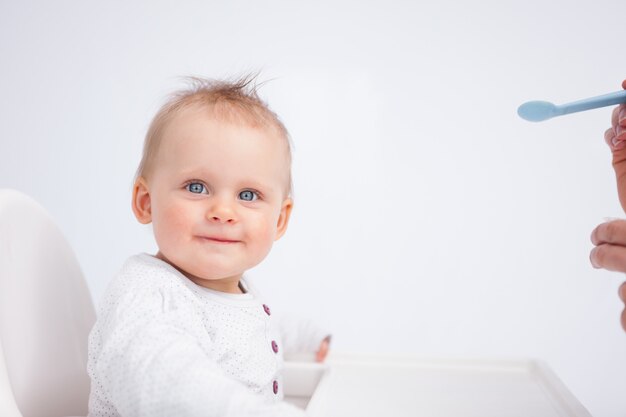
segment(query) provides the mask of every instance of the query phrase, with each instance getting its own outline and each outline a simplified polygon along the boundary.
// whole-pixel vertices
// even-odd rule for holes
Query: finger
[[[622,83],[622,88],[625,89],[626,89],[626,78]]]
[[[626,106],[623,104],[621,104],[617,107],[618,111],[618,126],[622,126],[622,127],[626,126]]]
[[[614,128],[615,134],[615,140],[618,141],[622,141],[626,139],[626,127],[622,125],[619,125]]]
[[[604,134],[604,138],[606,143],[612,151],[616,151],[626,148],[626,128],[616,127],[618,128],[610,128],[606,130]],[[614,133],[619,129],[620,133],[619,136]]]
[[[612,148],[612,165],[615,173],[619,200],[622,207],[626,212],[626,141],[620,141]]]
[[[622,283],[618,290],[618,293],[621,300],[625,303],[626,303],[626,282]]]
[[[316,361],[319,362],[323,362],[325,359],[328,353],[329,348],[329,344],[328,340],[325,339],[321,344],[319,349],[316,355]]]
[[[602,244],[592,249],[590,253],[590,261],[593,266],[598,269],[601,268],[612,271],[621,272],[626,272],[626,247],[607,244]]]
[[[615,131],[613,127],[611,127],[606,130],[604,134],[604,138],[607,145],[612,149],[614,145],[614,141],[613,140],[615,137]]]
[[[621,300],[626,304],[626,281],[619,286],[618,293]],[[626,308],[622,311],[621,316],[621,323],[622,327],[626,332]]]
[[[598,245],[607,243],[610,244],[626,246],[626,220],[622,219],[618,219],[600,224],[592,231],[591,238],[592,243],[597,246]]]
[[[616,139],[621,140],[623,140],[626,136],[624,133],[626,130],[626,109],[622,108],[619,112],[618,118],[619,117],[617,125],[613,125],[614,129],[615,129]],[[619,106],[622,107],[624,106]]]
[[[611,122],[612,126],[626,126],[626,107],[624,104],[620,104],[620,105],[614,108],[612,112],[611,118]]]

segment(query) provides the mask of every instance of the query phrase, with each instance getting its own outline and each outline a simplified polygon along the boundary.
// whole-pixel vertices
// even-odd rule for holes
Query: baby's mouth
[[[236,240],[226,239],[226,238],[214,236],[198,236],[202,239],[210,242],[222,244],[230,244],[237,243],[240,241]]]

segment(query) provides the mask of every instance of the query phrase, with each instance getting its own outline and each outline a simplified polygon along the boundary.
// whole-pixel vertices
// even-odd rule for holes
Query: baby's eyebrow
[[[255,180],[250,180],[248,181],[242,181],[241,185],[245,186],[249,186],[253,188],[257,188],[263,190],[271,190],[272,187],[266,184],[259,182]]]

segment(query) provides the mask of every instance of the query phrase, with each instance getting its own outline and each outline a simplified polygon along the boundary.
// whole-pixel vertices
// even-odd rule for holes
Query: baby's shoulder
[[[97,321],[90,336],[90,345],[101,345],[103,340],[130,340],[152,331],[163,332],[178,332],[183,331],[201,338],[203,334],[202,309],[197,298],[185,283],[186,278],[170,265],[146,254],[139,254],[129,258],[111,282],[100,302]]]
[[[114,306],[118,309],[125,305],[131,305],[135,308],[156,308],[160,310],[178,309],[182,307],[193,308],[198,305],[198,300],[185,282],[186,278],[172,266],[150,255],[143,253],[129,257],[120,270],[109,285],[102,303],[103,308]]]
[[[179,287],[184,287],[182,282],[183,275],[169,264],[151,255],[145,253],[142,253],[129,257],[125,262],[115,278],[116,281],[123,285],[142,287],[162,287],[167,288],[171,287],[175,289]]]

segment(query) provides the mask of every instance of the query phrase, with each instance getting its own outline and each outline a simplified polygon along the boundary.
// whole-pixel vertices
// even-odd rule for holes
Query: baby
[[[146,136],[143,155],[133,188],[132,209],[139,223],[152,225],[158,248],[157,255],[140,254],[129,258],[107,290],[89,340],[88,371],[92,381],[89,408],[89,416],[168,416],[303,416],[304,412],[282,401],[281,365],[284,352],[316,352],[318,361],[325,360],[330,338],[306,321],[290,327],[276,322],[273,313],[243,274],[266,258],[272,246],[286,231],[293,205],[291,194],[291,156],[288,133],[278,118],[255,93],[252,77],[231,83],[194,79],[193,88],[175,94],[156,114]]]

